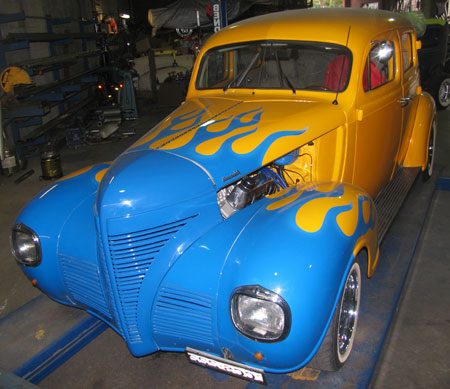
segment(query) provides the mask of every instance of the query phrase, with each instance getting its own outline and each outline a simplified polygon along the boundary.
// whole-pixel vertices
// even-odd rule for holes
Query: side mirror
[[[419,50],[422,48],[422,42],[419,40],[417,40],[416,43],[416,49]]]

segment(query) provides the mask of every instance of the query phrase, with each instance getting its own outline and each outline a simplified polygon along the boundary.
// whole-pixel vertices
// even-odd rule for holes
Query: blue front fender
[[[244,229],[229,254],[224,268],[219,291],[218,313],[219,333],[233,334],[232,338],[223,338],[222,347],[228,348],[237,360],[255,364],[255,351],[265,356],[258,364],[267,370],[279,372],[294,370],[306,364],[318,349],[330,322],[349,268],[353,260],[356,247],[365,247],[373,254],[376,250],[376,228],[374,204],[365,192],[351,185],[337,184],[321,184],[307,187],[299,186],[261,208]],[[257,343],[237,332],[231,322],[228,307],[234,288],[245,285],[259,285],[280,295],[290,307],[292,323],[289,335],[282,342],[268,343]]]
[[[220,355],[224,347],[230,350],[235,360],[276,372],[292,371],[306,364],[317,350],[325,334],[344,282],[347,271],[353,260],[356,248],[367,247],[370,256],[376,253],[376,225],[374,204],[364,191],[350,185],[340,184],[298,185],[298,187],[289,189],[276,198],[267,198],[239,212],[213,229],[190,248],[178,261],[163,281],[161,290],[177,294],[181,286],[185,295],[198,296],[199,301],[209,301],[198,314],[209,318],[207,323],[196,322],[200,335],[191,339],[180,337],[174,341],[168,337],[155,335],[162,349],[180,350],[187,345]],[[258,285],[278,293],[289,305],[292,317],[290,334],[282,342],[269,343],[257,342],[247,338],[237,331],[231,321],[229,309],[231,295],[236,288],[245,285]],[[212,330],[206,341],[202,338],[209,323]],[[254,356],[257,351],[265,356],[258,362]],[[158,300],[153,314],[159,314]],[[191,269],[200,269],[195,274]]]

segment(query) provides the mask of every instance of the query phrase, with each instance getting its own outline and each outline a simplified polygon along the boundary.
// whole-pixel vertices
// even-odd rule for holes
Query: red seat
[[[332,62],[328,65],[325,76],[324,87],[330,90],[339,91],[343,89],[347,80],[348,65],[349,63],[347,55],[341,54],[334,58]]]
[[[373,61],[370,61],[370,89],[373,89],[381,85],[386,81],[385,78],[380,72]],[[366,93],[369,89],[368,76],[368,68],[366,65],[364,70],[363,77],[363,88]]]

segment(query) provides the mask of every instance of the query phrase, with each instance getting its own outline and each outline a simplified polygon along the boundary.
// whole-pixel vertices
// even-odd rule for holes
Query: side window
[[[410,33],[404,33],[402,36],[402,47],[403,71],[405,72],[412,67],[413,63],[412,37]]]
[[[375,44],[370,51],[366,61],[363,76],[363,88],[365,92],[375,89],[393,80],[395,73],[395,53],[393,41],[383,41]]]

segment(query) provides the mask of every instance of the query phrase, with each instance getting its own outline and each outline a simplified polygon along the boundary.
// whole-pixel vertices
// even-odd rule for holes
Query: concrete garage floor
[[[396,317],[391,328],[372,386],[376,388],[434,388],[447,387],[450,377],[450,267],[450,191],[437,191],[433,199],[430,210],[403,293]],[[205,369],[191,365],[183,354],[161,352],[142,358],[133,358],[122,339],[109,328],[39,384],[43,388],[96,388],[193,387],[210,387],[239,388],[248,386],[247,382],[223,375],[209,372]],[[49,181],[39,181],[40,163],[38,156],[28,159],[29,165],[24,172],[32,168],[35,174],[16,186],[13,182],[21,173],[10,178],[0,175],[0,208],[2,212],[0,227],[0,261],[2,268],[0,275],[0,319],[40,294],[29,282],[18,267],[9,251],[9,230],[21,208],[37,193],[48,185]],[[148,104],[140,110],[140,120],[124,123],[127,129],[134,129],[138,135],[115,142],[62,151],[62,165],[64,173],[68,174],[85,166],[98,162],[111,160],[171,111],[171,107],[157,108]],[[444,168],[440,175],[450,176],[450,111],[438,112],[438,126],[436,164]],[[283,385],[287,387],[302,387],[302,381],[286,380]],[[320,387],[320,377],[316,386]]]

